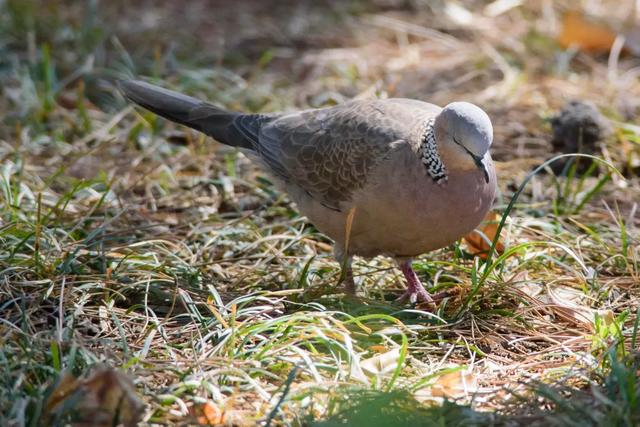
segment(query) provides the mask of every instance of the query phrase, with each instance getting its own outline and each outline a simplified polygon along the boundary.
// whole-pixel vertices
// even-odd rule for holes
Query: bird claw
[[[413,305],[420,303],[427,304],[432,307],[435,307],[435,303],[431,295],[427,292],[416,274],[411,267],[411,261],[406,261],[400,264],[400,267],[407,281],[407,290],[395,301],[400,302],[404,302],[408,301]]]
[[[403,303],[408,302],[412,305],[417,305],[415,304],[422,303],[436,306],[435,305],[435,302],[431,296],[426,290],[422,289],[415,290],[407,289],[400,297],[396,299],[396,303]]]

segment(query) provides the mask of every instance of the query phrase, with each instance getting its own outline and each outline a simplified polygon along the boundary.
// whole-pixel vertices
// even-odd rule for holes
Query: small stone
[[[611,127],[608,121],[599,111],[593,103],[584,101],[574,100],[565,105],[559,114],[553,117],[551,121],[553,132],[552,145],[556,153],[573,153],[594,154],[597,150],[597,144],[611,133]],[[569,159],[563,159],[552,164],[551,169],[557,174],[561,173]],[[578,171],[584,171],[592,162],[587,159],[580,159]]]

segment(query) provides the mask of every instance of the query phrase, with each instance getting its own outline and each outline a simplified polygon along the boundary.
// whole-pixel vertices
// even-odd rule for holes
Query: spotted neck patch
[[[421,160],[431,178],[438,184],[444,184],[447,180],[447,175],[446,168],[438,153],[434,127],[436,119],[432,118],[427,121],[420,148],[421,152]]]

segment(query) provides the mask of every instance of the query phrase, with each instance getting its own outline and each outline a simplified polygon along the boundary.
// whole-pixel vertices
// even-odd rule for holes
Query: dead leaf
[[[454,399],[466,397],[471,393],[477,391],[477,378],[473,373],[465,370],[458,370],[460,371],[451,372],[440,376],[432,387],[432,395],[436,397],[442,397],[450,399]]]
[[[472,372],[466,369],[460,369],[452,372],[445,373],[439,376],[431,386],[418,390],[415,395],[416,399],[422,401],[431,400],[435,398],[458,399],[465,398],[478,391],[478,384],[476,375]]]
[[[199,424],[209,426],[217,426],[225,423],[225,412],[212,401],[208,401],[198,407],[199,415],[197,416],[197,420]]]
[[[141,418],[144,405],[136,393],[134,384],[124,373],[109,367],[103,367],[95,370],[85,379],[77,379],[67,372],[62,378],[46,402],[47,416],[71,416],[72,425],[77,427],[88,426],[110,426],[115,425],[136,426]]]
[[[194,425],[196,424],[206,426],[226,426],[247,427],[255,425],[255,412],[250,410],[242,409],[233,409],[236,405],[235,398],[232,396],[221,402],[215,402],[210,400],[203,403],[194,405],[189,407],[189,419],[183,421],[178,425]]]
[[[583,304],[584,295],[583,291],[567,286],[558,285],[547,289],[547,294],[538,296],[536,299],[545,304],[549,304],[545,308],[559,318],[576,326],[585,326],[592,331],[594,330],[595,319],[597,315],[603,320],[605,324],[610,324],[614,319],[614,313],[610,310],[603,310],[593,309]]]
[[[361,365],[362,370],[374,375],[382,375],[393,372],[397,366],[400,358],[400,348],[395,348],[388,351],[374,356],[362,362]]]
[[[502,218],[500,215],[495,212],[491,211],[485,217],[483,221],[475,230],[468,234],[463,239],[467,245],[467,249],[472,255],[480,257],[482,259],[486,259],[491,246],[491,243],[496,236],[498,225]],[[500,238],[495,247],[496,253],[501,254],[504,252],[505,248],[504,244]]]
[[[534,297],[540,294],[544,290],[543,286],[539,283],[531,280],[527,270],[521,270],[506,281],[510,286],[517,290],[521,292],[525,295],[529,297]]]
[[[369,347],[369,350],[378,353],[383,353],[389,350],[388,349],[386,346],[382,345],[373,345]]]
[[[563,16],[562,30],[558,38],[558,42],[564,49],[574,46],[584,51],[595,53],[599,53],[608,52],[616,39],[617,34],[605,25],[591,20],[587,20],[582,13],[575,11],[569,11]]]
[[[46,411],[50,412],[65,399],[78,388],[79,384],[79,380],[69,372],[65,372],[60,379],[58,383],[53,391],[46,401],[45,404]]]

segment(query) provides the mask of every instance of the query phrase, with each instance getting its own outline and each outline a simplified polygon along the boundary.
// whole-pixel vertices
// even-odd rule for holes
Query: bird
[[[398,98],[355,100],[329,107],[288,112],[264,113],[247,113],[228,111],[211,103],[139,80],[119,81],[120,90],[126,98],[155,114],[203,133],[226,145],[237,147],[265,169],[315,227],[334,241],[334,256],[342,267],[341,279],[348,293],[356,293],[352,265],[353,256],[371,258],[380,255],[394,258],[406,280],[406,290],[397,300],[433,305],[434,301],[412,267],[412,259],[424,253],[449,246],[476,228],[491,208],[497,188],[497,178],[490,152],[494,134],[490,117],[480,107],[465,101],[452,102],[443,107],[416,99]]]

